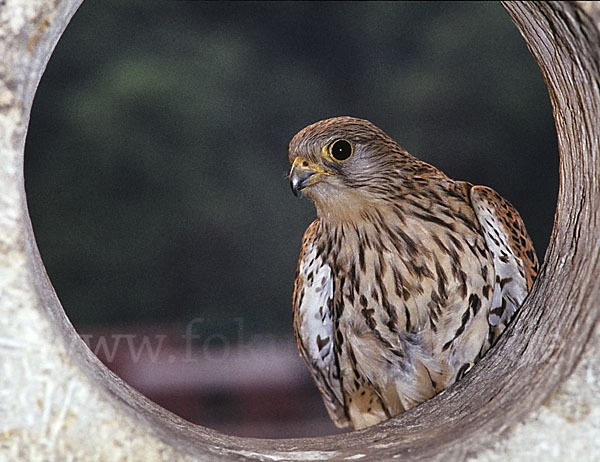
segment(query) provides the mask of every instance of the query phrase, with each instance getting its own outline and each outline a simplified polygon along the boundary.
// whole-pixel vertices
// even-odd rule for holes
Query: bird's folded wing
[[[491,188],[483,186],[473,186],[470,191],[471,201],[485,238],[488,248],[493,255],[494,265],[496,276],[491,310],[489,316],[489,322],[492,327],[496,325],[493,342],[504,329],[525,298],[537,273],[538,265],[536,254],[521,217],[512,205]]]
[[[338,427],[344,427],[350,424],[345,408],[341,387],[339,366],[334,349],[334,342],[335,328],[333,318],[333,302],[334,284],[331,269],[327,263],[318,255],[316,247],[313,243],[317,225],[316,220],[307,230],[304,236],[302,248],[299,259],[293,299],[294,323],[299,349],[316,383],[322,394],[323,400],[331,418]]]

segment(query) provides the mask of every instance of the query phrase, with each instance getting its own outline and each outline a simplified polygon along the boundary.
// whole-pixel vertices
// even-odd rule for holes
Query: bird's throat
[[[382,205],[374,198],[366,196],[364,193],[350,189],[342,191],[325,191],[314,188],[310,188],[306,195],[314,202],[318,218],[333,225],[346,223],[359,224],[367,214],[366,212]]]

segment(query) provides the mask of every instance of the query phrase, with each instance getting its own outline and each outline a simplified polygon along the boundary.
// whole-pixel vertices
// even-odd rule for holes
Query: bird
[[[497,340],[516,313],[531,288],[538,271],[538,259],[522,218],[514,207],[490,187],[453,180],[437,168],[413,156],[379,128],[365,119],[343,116],[317,121],[298,132],[289,143],[290,185],[295,196],[306,196],[314,203],[317,216],[303,234],[292,295],[293,323],[298,348],[321,394],[329,416],[337,427],[363,428],[383,422],[429,399],[462,378]]]

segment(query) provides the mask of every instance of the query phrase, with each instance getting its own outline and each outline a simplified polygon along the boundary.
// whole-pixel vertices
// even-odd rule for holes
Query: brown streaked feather
[[[345,427],[350,424],[344,404],[344,398],[341,389],[339,365],[333,351],[334,345],[334,330],[330,302],[333,296],[333,284],[329,268],[317,253],[315,245],[320,222],[316,219],[308,228],[304,235],[296,273],[293,296],[293,305],[294,327],[300,355],[304,360],[320,391],[327,410],[331,418],[338,427]]]
[[[539,265],[536,253],[531,239],[527,231],[524,223],[520,215],[513,205],[501,196],[494,189],[484,186],[474,186],[471,190],[471,198],[475,197],[486,201],[493,209],[498,219],[498,225],[501,226],[508,237],[509,244],[516,257],[522,262],[527,282],[527,288],[530,289],[537,275],[539,269]]]
[[[294,325],[301,354],[321,392],[330,416],[338,426],[352,425],[358,429],[381,422],[430,398],[461,378],[486,352],[504,329],[524,299],[537,271],[535,252],[521,219],[512,206],[491,189],[451,179],[434,167],[415,158],[369,121],[348,117],[341,117],[318,122],[300,131],[290,142],[289,162],[320,173],[303,191],[316,205],[318,219],[308,228],[303,240],[293,297]],[[352,144],[352,156],[339,162],[327,155],[327,147],[340,138]]]
[[[490,313],[491,337],[490,342],[493,344],[522,304],[537,274],[538,262],[533,245],[522,220],[516,209],[506,200],[491,188],[484,186],[473,186],[470,191],[470,195],[473,206],[486,239],[487,245],[493,255],[496,277],[495,281],[492,308]]]

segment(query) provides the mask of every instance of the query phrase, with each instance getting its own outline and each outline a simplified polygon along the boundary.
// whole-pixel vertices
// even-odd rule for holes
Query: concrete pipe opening
[[[599,315],[600,233],[599,145],[600,141],[600,8],[594,3],[503,3],[525,40],[546,79],[553,107],[560,152],[560,189],[553,233],[540,276],[519,316],[491,353],[460,383],[426,403],[382,425],[358,432],[319,438],[288,440],[246,439],[224,435],[184,421],[135,392],[101,364],[74,331],[54,293],[37,250],[28,215],[23,184],[23,151],[31,106],[38,83],[57,41],[79,5],[78,1],[54,2],[11,0],[0,7],[3,63],[0,67],[1,186],[0,203],[0,311],[2,315],[0,349],[4,371],[0,389],[3,426],[1,453],[9,459],[45,460],[49,458],[159,460],[330,460],[382,460],[394,458],[412,460],[564,460],[567,456],[581,461],[592,458],[600,439],[600,333],[597,328]]]

